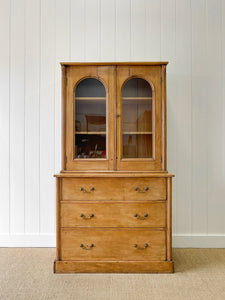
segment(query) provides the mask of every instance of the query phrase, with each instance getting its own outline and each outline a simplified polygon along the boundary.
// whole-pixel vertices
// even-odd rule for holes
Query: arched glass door
[[[66,122],[65,126],[66,130],[65,142],[66,158],[66,166],[67,170],[112,170],[115,166],[115,153],[114,149],[115,145],[114,119],[115,107],[114,105],[115,101],[115,67],[111,66],[84,66],[79,67],[71,66],[67,70],[66,79],[65,110],[66,114],[65,118]]]
[[[152,171],[162,169],[162,108],[162,99],[161,68],[157,66],[143,67],[145,66],[118,66],[117,70],[117,153],[116,162],[117,170],[129,170]]]
[[[95,78],[86,78],[81,81],[77,86],[75,90],[75,120],[74,124],[75,140],[74,159],[103,159],[107,157],[106,140],[106,126],[107,122],[106,113],[106,91],[104,86],[101,81]]]
[[[153,154],[153,137],[152,114],[152,89],[149,83],[145,79],[141,78],[131,78],[124,84],[122,92],[122,133],[123,149],[122,158],[152,158]]]

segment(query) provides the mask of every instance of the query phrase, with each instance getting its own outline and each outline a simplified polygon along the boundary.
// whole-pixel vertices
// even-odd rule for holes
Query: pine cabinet
[[[171,231],[172,175],[167,172],[166,157],[166,62],[146,62],[134,63],[62,63],[62,171],[56,175],[57,235],[56,259],[54,265],[55,272],[60,273],[87,272],[173,272]]]

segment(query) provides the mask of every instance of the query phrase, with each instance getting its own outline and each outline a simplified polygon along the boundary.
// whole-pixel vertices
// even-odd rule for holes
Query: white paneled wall
[[[0,192],[0,246],[55,246],[55,185],[53,174],[60,171],[61,86],[60,61],[169,61],[167,76],[168,124],[168,170],[176,175],[173,187],[173,225],[174,247],[225,247],[225,1],[221,0],[13,0],[0,0],[0,144],[0,165],[1,169]]]

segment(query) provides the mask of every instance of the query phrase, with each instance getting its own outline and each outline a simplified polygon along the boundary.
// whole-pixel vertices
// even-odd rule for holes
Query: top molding
[[[138,65],[136,66],[145,65],[166,65],[169,63],[167,62],[61,62],[59,63],[63,66],[78,66],[93,65],[97,65],[102,66],[107,65],[105,66],[114,65],[122,66],[129,65]]]

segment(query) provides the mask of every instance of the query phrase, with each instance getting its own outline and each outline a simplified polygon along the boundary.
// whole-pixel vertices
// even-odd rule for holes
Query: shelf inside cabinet
[[[138,97],[123,97],[123,100],[152,100],[152,97],[140,97],[136,96]]]
[[[75,98],[76,100],[85,101],[91,100],[96,101],[105,101],[106,99],[106,97],[77,97]]]
[[[144,131],[128,131],[130,132],[125,131],[127,132],[123,132],[123,134],[141,134],[139,135],[144,134],[152,134],[152,132]]]
[[[95,135],[96,134],[103,135],[107,133],[104,131],[83,131],[81,132],[75,132],[75,134],[80,134],[80,135],[84,134],[87,135],[85,134],[90,135]]]

